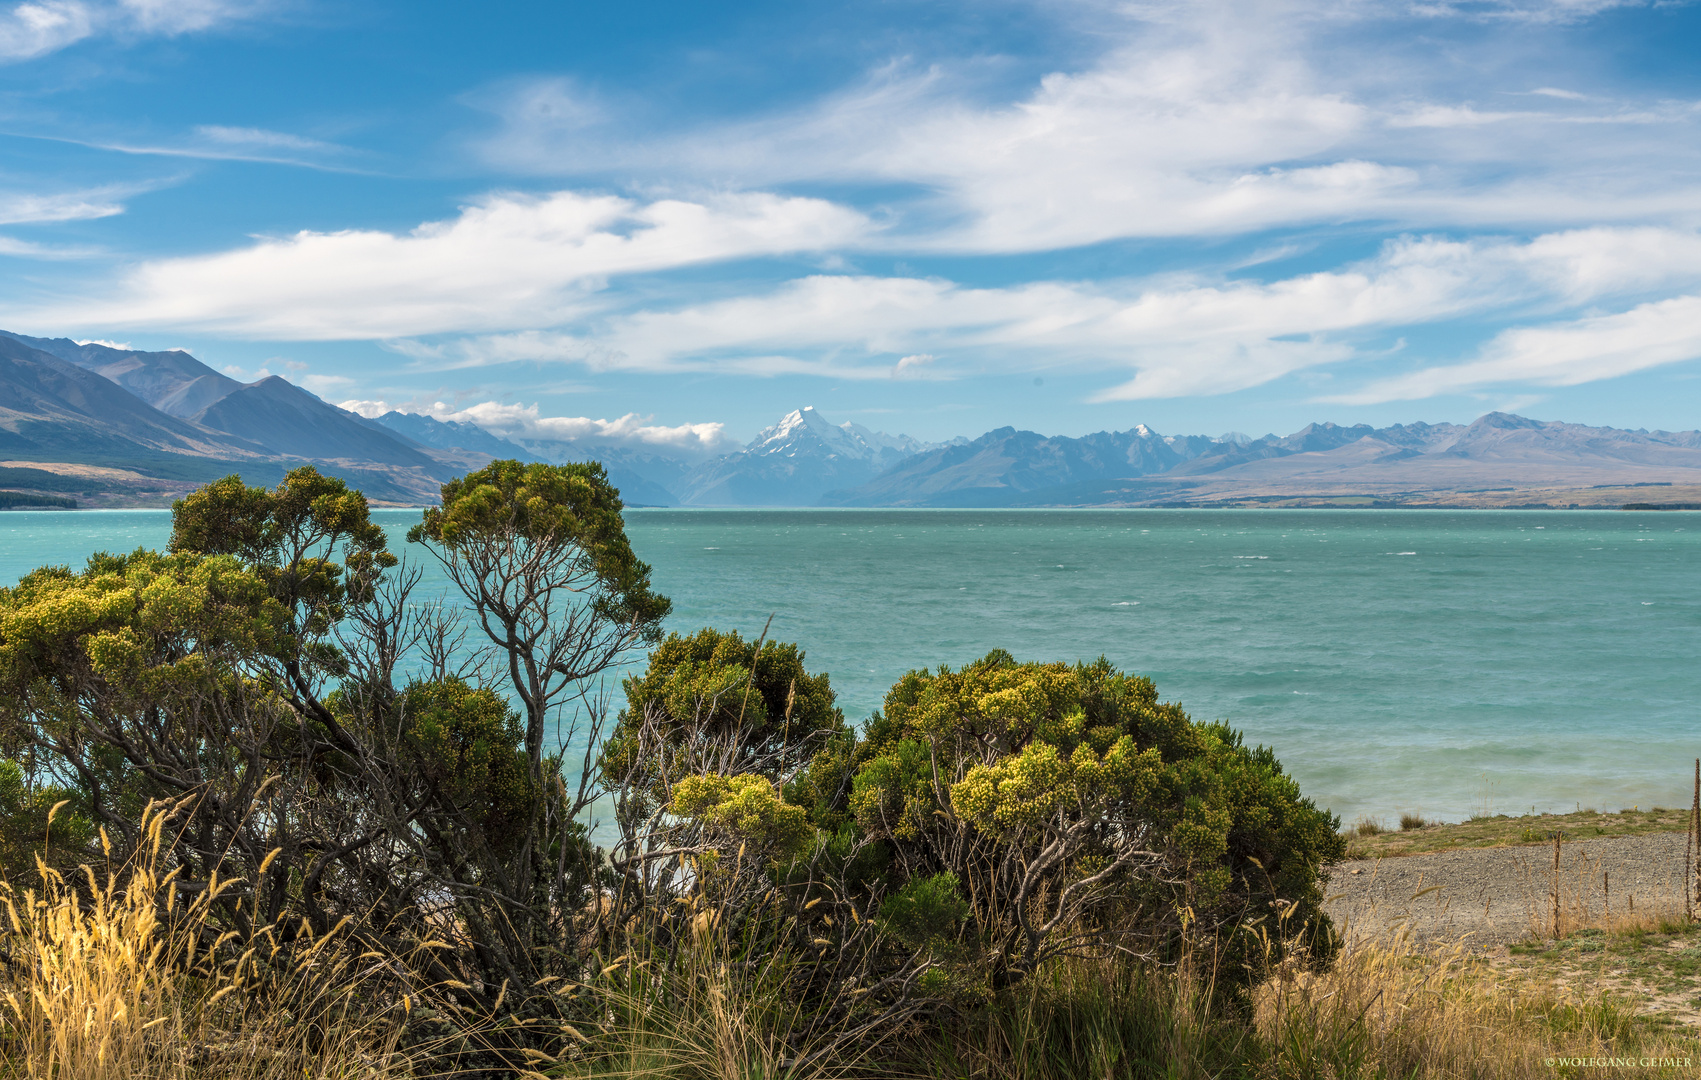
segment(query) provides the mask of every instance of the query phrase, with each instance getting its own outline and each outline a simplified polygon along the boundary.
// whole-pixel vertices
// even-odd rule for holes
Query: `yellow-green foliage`
[[[55,566],[29,573],[12,589],[0,589],[0,679],[13,691],[74,692],[70,682],[79,675],[93,675],[110,692],[122,692],[141,706],[175,698],[207,674],[206,653],[245,655],[277,646],[283,609],[269,600],[265,586],[233,558],[159,554],[141,548],[130,555],[95,555],[81,574]]]
[[[804,809],[781,801],[772,783],[761,776],[743,774],[731,776],[714,775],[686,777],[674,786],[669,809],[671,813],[725,829],[737,845],[748,845],[774,860],[786,861],[804,852],[814,837],[814,830]]]
[[[1104,659],[1087,665],[1019,663],[1001,650],[959,670],[912,671],[893,687],[857,750],[858,766],[847,806],[864,836],[886,840],[903,874],[948,870],[962,874],[969,895],[992,896],[994,884],[975,885],[982,870],[961,862],[963,827],[1026,858],[1067,834],[1070,855],[1047,872],[1055,889],[1088,876],[1136,846],[1163,859],[1168,899],[1161,901],[1150,882],[1105,895],[1105,914],[1139,896],[1144,919],[1186,907],[1195,919],[1231,927],[1282,917],[1291,928],[1323,925],[1319,870],[1342,853],[1335,819],[1303,797],[1268,749],[1243,747],[1238,734],[1220,724],[1195,724],[1179,706],[1160,702],[1152,681],[1115,671]]]
[[[332,661],[336,650],[315,647],[311,639],[323,635],[348,613],[348,605],[368,601],[379,574],[397,564],[382,528],[370,521],[366,498],[337,478],[321,475],[312,466],[292,470],[276,489],[245,486],[237,475],[211,483],[174,504],[170,552],[233,556],[241,560],[290,611],[289,631],[301,639],[290,642]]]
[[[998,835],[1015,826],[1040,824],[1061,812],[1101,813],[1117,805],[1143,802],[1155,787],[1162,760],[1156,749],[1138,750],[1132,736],[1123,735],[1101,752],[1085,740],[1067,755],[1051,742],[1035,742],[993,764],[972,765],[966,777],[950,788],[950,800],[956,812],[990,835]],[[1084,714],[1076,713],[1072,719],[1078,727]]]

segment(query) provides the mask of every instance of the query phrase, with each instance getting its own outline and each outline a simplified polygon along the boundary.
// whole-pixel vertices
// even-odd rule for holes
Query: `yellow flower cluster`
[[[1118,806],[1136,805],[1148,797],[1157,784],[1162,762],[1155,748],[1140,753],[1131,737],[1124,735],[1101,756],[1085,741],[1067,755],[1052,743],[1035,742],[992,765],[976,765],[950,791],[954,811],[984,831],[996,835],[1014,827],[1038,825],[1063,813],[1096,816]]]
[[[757,775],[741,774],[730,776],[713,775],[687,777],[674,785],[669,810],[673,814],[727,830],[738,841],[768,852],[776,860],[783,861],[802,853],[813,838],[814,830],[803,807],[783,803],[771,782]]]

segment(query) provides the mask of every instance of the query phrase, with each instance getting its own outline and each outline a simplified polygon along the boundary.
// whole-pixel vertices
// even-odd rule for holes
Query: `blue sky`
[[[279,373],[334,401],[428,411],[519,434],[594,437],[698,453],[734,445],[798,404],[889,431],[936,439],[1008,424],[1068,435],[1145,423],[1163,432],[1290,431],[1308,422],[1465,421],[1494,408],[1586,423],[1677,429],[1701,426],[1701,9],[1687,4],[1570,0],[1036,3],[461,4],[299,0],[36,0],[0,3],[0,327],[156,348],[183,347],[242,378]]]

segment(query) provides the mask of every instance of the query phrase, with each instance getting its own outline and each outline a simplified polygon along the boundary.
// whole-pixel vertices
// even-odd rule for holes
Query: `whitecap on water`
[[[1245,555],[1241,556],[1233,556],[1232,559],[1243,560],[1265,560],[1269,558],[1269,556],[1259,555]]]
[[[1109,606],[1137,606],[1141,603],[1137,601],[1123,601],[1113,603]]]

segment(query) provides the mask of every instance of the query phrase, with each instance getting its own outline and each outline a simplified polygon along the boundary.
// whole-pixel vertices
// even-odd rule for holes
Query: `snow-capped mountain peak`
[[[871,430],[852,421],[834,425],[811,406],[805,406],[789,413],[776,424],[759,431],[744,453],[755,455],[793,455],[802,452],[810,456],[827,456],[856,461],[881,462],[895,461],[921,451],[926,445],[907,435],[892,435]]]
[[[777,423],[759,432],[742,452],[701,464],[681,481],[681,501],[692,505],[811,505],[826,491],[861,484],[915,453],[935,448],[908,436],[877,432],[852,422],[834,425],[812,407],[807,406],[791,411]]]
[[[784,453],[794,451],[801,445],[808,445],[812,451],[846,455],[853,458],[867,457],[866,446],[851,433],[826,421],[812,406],[805,406],[789,413],[776,424],[760,431],[746,449],[746,453],[761,454]]]

